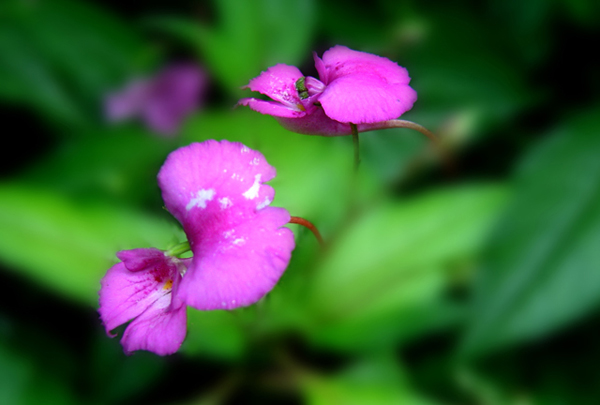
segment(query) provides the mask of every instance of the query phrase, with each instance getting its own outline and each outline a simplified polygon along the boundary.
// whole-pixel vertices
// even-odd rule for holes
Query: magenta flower
[[[107,95],[105,102],[106,113],[109,120],[115,122],[139,116],[145,122],[148,127],[158,133],[169,136],[176,134],[183,120],[199,107],[208,84],[206,74],[197,66],[189,64],[180,64],[171,66],[158,73],[155,77],[150,78],[133,80],[123,90]]]
[[[172,152],[158,174],[158,181],[166,207],[182,224],[194,256],[186,274],[179,286],[178,294],[185,303],[199,310],[230,309],[255,303],[273,288],[287,266],[294,246],[293,232],[283,226],[290,221],[290,214],[284,209],[269,206],[274,197],[274,190],[263,183],[275,177],[275,169],[269,165],[261,154],[239,143],[211,140],[201,143],[195,143]]]
[[[268,164],[262,154],[239,143],[210,140],[180,148],[169,155],[157,176],[166,207],[182,224],[194,257],[190,259],[176,259],[157,249],[137,249],[119,252],[117,256],[123,261],[110,268],[101,283],[99,311],[107,332],[132,319],[121,341],[126,352],[144,349],[163,355],[175,352],[184,340],[186,328],[186,305],[202,310],[231,309],[255,303],[273,288],[287,267],[295,245],[292,231],[282,227],[290,221],[290,214],[284,209],[269,206],[274,196],[274,190],[263,183],[275,177],[275,169]]]
[[[406,69],[384,57],[357,51],[338,45],[325,52],[322,59],[314,54],[315,64],[320,80],[310,77],[305,77],[296,67],[280,64],[272,67],[250,81],[246,87],[270,97],[270,101],[253,98],[244,98],[237,103],[248,106],[255,111],[274,116],[283,126],[292,131],[305,134],[331,136],[351,134],[350,123],[357,124],[360,130],[371,129],[375,124],[397,118],[412,107],[417,97],[416,93],[409,85],[410,79]]]
[[[178,350],[186,335],[186,307],[176,295],[181,276],[189,264],[190,259],[179,259],[167,256],[164,252],[153,248],[145,249],[141,248],[117,252],[117,256],[121,261],[110,268],[101,283],[99,312],[107,333],[112,336],[111,331],[122,324],[132,320],[125,330],[121,342],[127,354],[137,350],[148,350],[160,355],[172,354]]]

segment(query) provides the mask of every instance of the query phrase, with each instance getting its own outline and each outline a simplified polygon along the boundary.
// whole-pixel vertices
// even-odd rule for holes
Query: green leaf
[[[146,131],[127,126],[119,126],[91,131],[81,132],[81,136],[68,140],[49,152],[47,156],[39,160],[21,175],[20,179],[42,187],[50,187],[54,190],[79,198],[94,198],[105,199],[109,197],[121,204],[130,201],[147,203],[152,196],[158,210],[161,203],[156,178],[160,166],[170,151],[178,145],[171,140],[159,138]]]
[[[28,106],[59,123],[78,126],[97,122],[102,98],[107,91],[121,84],[149,61],[149,52],[135,32],[116,17],[89,3],[69,0],[48,0],[37,2],[29,2],[18,0],[8,0],[0,11],[0,97]]]
[[[96,334],[91,342],[90,359],[85,363],[89,368],[90,397],[94,399],[96,403],[118,403],[144,393],[155,384],[159,384],[165,377],[169,358],[158,356],[153,353],[145,351],[138,351],[130,356],[125,355],[122,346],[119,341],[120,337],[109,339],[102,328],[96,328]]]
[[[284,63],[294,65],[301,61],[310,59],[309,48],[315,26],[315,2],[311,0],[291,0],[283,2],[272,0],[259,0],[250,2],[242,0],[220,0],[213,2],[218,21],[212,26],[177,17],[155,17],[147,20],[150,25],[167,32],[190,43],[220,82],[236,95],[240,93],[239,88],[247,83],[252,78],[258,76],[260,72],[277,63]]]
[[[42,403],[52,405],[76,404],[74,396],[67,385],[66,381],[56,374],[55,370],[51,373],[41,371],[43,366],[29,354],[20,352],[5,346],[0,341],[0,403],[16,405],[32,405]]]
[[[309,332],[316,342],[337,348],[348,349],[380,347],[384,344],[395,344],[400,337],[407,338],[456,320],[461,311],[445,299],[444,294],[456,275],[451,271],[459,269],[462,264],[472,262],[482,246],[482,242],[505,199],[506,192],[503,187],[480,184],[440,190],[399,203],[387,203],[369,211],[346,231],[334,244],[314,273],[308,298],[308,308],[317,319]]]
[[[214,358],[231,361],[237,359],[244,353],[247,343],[247,336],[241,327],[240,316],[244,309],[238,310],[234,312],[230,311],[198,311],[188,307],[188,331],[186,339],[181,349],[182,352],[189,355],[198,356],[205,358]]]
[[[514,197],[490,243],[481,277],[477,285],[474,309],[463,347],[463,353],[482,353],[500,346],[530,340],[563,327],[598,307],[600,300],[600,201],[600,121],[597,110],[567,123],[536,146],[526,159],[516,177],[517,188]]]
[[[307,404],[316,405],[340,404],[351,405],[363,405],[392,404],[431,405],[436,403],[427,399],[415,391],[409,384],[406,377],[394,360],[394,355],[390,353],[377,355],[357,362],[336,375],[332,376],[320,375],[302,370],[300,374],[300,381]]]
[[[0,97],[11,102],[24,104],[38,110],[48,118],[54,121],[71,124],[79,124],[83,121],[82,112],[76,105],[62,85],[53,74],[47,61],[33,50],[28,42],[24,40],[20,33],[16,30],[11,30],[10,24],[0,25]]]
[[[399,20],[396,34],[404,40],[396,60],[407,69],[412,79],[410,84],[418,92],[418,100],[413,109],[405,114],[402,118],[422,124],[452,144],[461,145],[487,134],[510,122],[525,107],[532,104],[539,96],[528,88],[513,60],[515,56],[507,50],[505,33],[500,30],[489,30],[489,23],[479,14],[447,4],[440,3],[425,15],[406,13],[400,6],[395,10]]]
[[[12,185],[2,184],[0,191],[0,260],[38,282],[74,299],[96,306],[100,280],[110,266],[117,262],[115,251],[140,247],[150,247],[165,248],[183,239],[180,232],[173,223],[117,206],[69,199],[55,192],[16,184]]]
[[[46,329],[37,326],[29,327],[20,318],[16,321],[6,317],[0,312],[0,403],[15,405],[33,405],[42,403],[52,405],[65,405],[78,403],[74,390],[74,384],[76,373],[74,365],[76,360],[68,345],[63,341],[59,340]],[[43,335],[43,344],[40,339]]]

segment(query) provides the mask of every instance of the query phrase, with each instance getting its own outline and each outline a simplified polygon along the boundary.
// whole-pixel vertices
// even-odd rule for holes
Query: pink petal
[[[185,303],[199,310],[230,309],[255,303],[273,288],[287,267],[294,247],[293,233],[288,228],[282,228],[290,219],[288,212],[281,208],[267,207],[245,221],[237,223],[231,223],[221,231],[219,240],[215,243],[197,244],[194,250],[194,261],[180,285],[179,293]]]
[[[302,111],[299,109],[293,109],[287,106],[277,102],[261,100],[253,98],[244,98],[238,101],[238,105],[249,106],[253,110],[265,114],[271,115],[277,117],[282,117],[293,118],[305,116],[306,112]]]
[[[272,201],[274,192],[271,186],[261,184],[275,177],[276,171],[266,161],[262,154],[239,143],[224,141],[209,140],[201,143],[194,143],[176,150],[168,156],[158,175],[158,181],[166,207],[182,224],[186,232],[191,231],[202,230],[205,239],[219,238],[210,233],[214,222],[228,222],[244,219],[255,211],[260,204],[266,200]]]
[[[315,62],[315,66],[317,71],[319,75],[320,81],[327,85],[329,81],[328,73],[327,68],[325,64],[321,58],[319,58],[316,52],[313,52],[313,58]]]
[[[164,251],[154,248],[135,248],[137,249],[126,250],[117,252],[116,255],[124,264],[129,271],[134,271],[149,270],[153,267],[159,266],[166,259]]]
[[[218,302],[218,308],[231,308],[252,303],[272,287],[287,265],[294,244],[291,230],[279,229],[289,221],[289,214],[283,209],[266,208],[274,198],[274,189],[261,183],[271,180],[275,175],[275,169],[269,165],[261,154],[239,143],[211,140],[201,143],[195,143],[172,152],[159,172],[158,179],[166,208],[182,223],[194,255],[191,266],[182,281],[178,294],[188,304],[200,309],[216,309],[214,297],[224,298]],[[227,291],[223,291],[224,285],[219,277],[230,282]],[[257,281],[253,284],[244,276],[244,272]],[[247,288],[255,288],[249,294]],[[235,293],[243,293],[239,298]]]
[[[149,127],[159,133],[166,135],[173,135],[178,131],[181,124],[186,117],[198,108],[207,85],[206,73],[197,66],[190,64],[181,64],[169,66],[152,79],[148,94],[141,106],[141,113]]]
[[[127,269],[124,263],[120,262],[111,267],[101,281],[101,288],[99,292],[99,298],[100,304],[99,313],[108,334],[115,328],[140,315],[157,301],[168,294],[170,302],[171,285],[179,277],[179,270],[174,260],[163,256],[164,260],[157,265],[143,270],[133,272]]]
[[[324,84],[329,84],[338,78],[357,73],[374,74],[382,78],[389,84],[408,84],[410,80],[407,70],[396,63],[384,57],[364,52],[352,50],[344,46],[338,45],[324,52],[322,60],[327,72],[327,82]]]
[[[295,86],[296,81],[304,76],[297,67],[282,64],[278,64],[261,73],[258,77],[251,79],[247,87],[253,91],[257,91],[293,109],[301,102],[298,92]]]
[[[358,124],[379,122],[397,118],[411,108],[417,97],[416,93],[409,85],[391,85],[379,76],[374,74],[358,73],[337,78],[328,85],[319,100],[327,116],[337,121]]]
[[[137,115],[141,109],[150,89],[151,85],[147,80],[139,79],[135,79],[122,89],[118,91],[108,94],[105,98],[104,106],[107,119],[112,122],[116,122],[131,118]]]
[[[164,295],[157,300],[145,311],[130,323],[126,329],[121,340],[124,349],[127,355],[136,350],[147,350],[155,353],[159,355],[166,355],[174,353],[178,350],[185,338],[186,332],[186,325],[187,319],[185,306],[181,306],[177,309],[170,310],[170,294]]]
[[[276,117],[277,121],[286,129],[296,133],[309,135],[332,136],[336,136],[351,135],[351,129],[349,124],[340,122],[333,120],[326,115],[322,108],[318,108],[311,114],[298,118]]]

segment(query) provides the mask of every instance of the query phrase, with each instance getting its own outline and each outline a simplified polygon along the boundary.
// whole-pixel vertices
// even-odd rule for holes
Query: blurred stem
[[[456,173],[456,165],[453,157],[443,145],[439,137],[425,127],[413,122],[405,120],[389,120],[372,124],[366,124],[361,127],[362,132],[376,130],[395,128],[406,128],[415,130],[421,133],[431,140],[443,163],[450,174],[455,175]],[[351,125],[353,137],[356,126]]]
[[[175,246],[168,250],[167,249],[166,255],[171,256],[175,256],[177,257],[189,251],[190,250],[190,246],[188,241],[179,244]]]
[[[359,154],[359,135],[358,130],[356,124],[350,123],[351,131],[352,131],[352,135],[354,150],[354,171],[357,172],[358,170],[359,165],[360,161]]]
[[[324,244],[324,243],[320,233],[314,224],[313,224],[309,221],[305,219],[300,217],[296,217],[292,216],[290,219],[289,223],[298,224],[303,226],[309,229],[314,235],[318,241],[321,246],[322,248]]]

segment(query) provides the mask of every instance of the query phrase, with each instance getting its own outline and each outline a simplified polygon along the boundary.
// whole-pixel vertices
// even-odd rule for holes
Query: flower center
[[[298,91],[299,97],[303,100],[309,97],[309,93],[305,83],[306,77],[300,77],[295,83],[296,90]]]
[[[295,106],[299,111],[310,113],[316,109],[320,105],[317,100],[326,87],[322,82],[312,77],[306,77],[302,76],[294,84],[300,103],[297,102]]]

